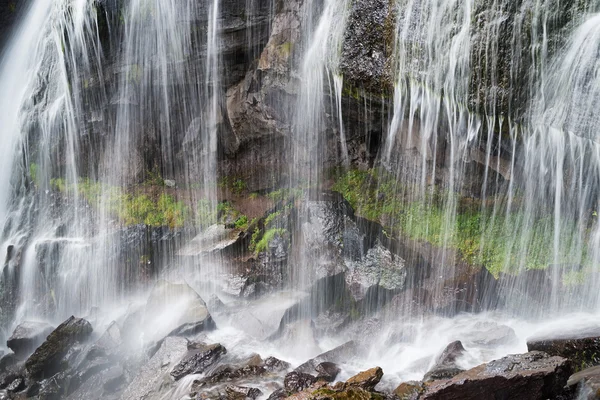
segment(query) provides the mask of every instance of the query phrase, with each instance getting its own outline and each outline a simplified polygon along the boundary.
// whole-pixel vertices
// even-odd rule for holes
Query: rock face
[[[390,57],[394,46],[395,24],[395,18],[392,3],[386,0],[358,0],[353,2],[348,19],[342,51],[342,58],[340,67],[345,79],[354,87],[362,87],[373,93],[381,93],[392,88]]]
[[[202,344],[198,344],[193,346],[179,363],[175,366],[171,372],[171,375],[176,381],[187,375],[203,373],[206,369],[213,365],[222,355],[226,354],[226,348],[219,344],[208,345]]]
[[[11,337],[7,341],[7,346],[19,357],[27,356],[37,348],[47,337],[54,329],[54,327],[46,323],[42,322],[26,321],[17,326]]]
[[[456,365],[456,360],[466,352],[460,341],[456,341],[449,344],[443,351],[437,359],[435,364],[430,371],[425,374],[424,380],[427,381],[451,378],[465,370]]]
[[[25,364],[27,370],[32,377],[37,379],[50,376],[59,371],[61,367],[60,363],[72,346],[88,339],[93,329],[89,322],[83,319],[72,316],[60,325],[48,336],[46,340],[28,359]]]
[[[542,351],[554,356],[558,356],[566,358],[572,361],[574,367],[577,371],[600,364],[600,336],[593,336],[591,337],[559,339],[534,340],[528,341],[527,345],[529,351]]]
[[[436,381],[427,386],[426,390],[421,398],[429,400],[472,400],[490,398],[541,400],[549,398],[554,398],[562,393],[572,370],[570,362],[562,357],[550,356],[542,352],[535,351],[524,354],[508,356],[474,368],[459,374],[451,379]]]

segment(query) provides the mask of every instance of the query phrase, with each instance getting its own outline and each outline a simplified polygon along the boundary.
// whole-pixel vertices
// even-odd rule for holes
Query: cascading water
[[[600,329],[593,320],[600,310],[598,194],[600,183],[599,119],[595,110],[600,106],[600,5],[593,0],[571,2],[402,0],[364,4],[359,0],[295,1],[246,0],[242,2],[179,0],[34,1],[12,36],[0,63],[0,126],[3,142],[0,152],[0,241],[7,256],[2,277],[1,322],[7,336],[24,320],[45,320],[57,325],[72,314],[88,317],[101,333],[113,319],[124,333],[124,353],[152,365],[141,352],[164,357],[162,337],[179,335],[224,344],[230,352],[223,361],[234,363],[258,350],[298,364],[349,339],[362,340],[362,356],[342,361],[341,380],[375,363],[384,366],[388,386],[410,379],[422,379],[444,344],[463,339],[468,352],[459,366],[469,368],[513,352],[524,352],[528,335],[561,331],[565,326]],[[210,376],[213,367],[156,390],[156,398],[181,398],[196,390],[197,380]],[[124,398],[139,398],[136,385],[151,380],[141,372],[122,393]],[[507,341],[493,346],[480,333],[509,332]],[[171,374],[173,360],[159,365],[153,380]],[[272,168],[259,177],[250,176],[263,157]],[[374,78],[380,65],[383,83],[371,84]],[[380,37],[384,44],[371,50],[373,37]],[[352,62],[359,64],[359,80],[352,72]],[[192,315],[206,318],[199,329]],[[359,44],[351,44],[358,25]]]

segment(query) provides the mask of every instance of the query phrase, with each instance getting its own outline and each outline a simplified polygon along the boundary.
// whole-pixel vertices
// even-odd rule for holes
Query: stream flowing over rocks
[[[321,0],[0,0],[0,256],[0,399],[89,400],[461,399],[587,400],[600,398],[600,83],[600,2],[596,0]]]

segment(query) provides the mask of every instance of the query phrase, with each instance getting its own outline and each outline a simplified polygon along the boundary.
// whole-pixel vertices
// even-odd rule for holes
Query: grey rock
[[[171,372],[171,376],[177,381],[187,375],[203,373],[208,368],[217,362],[227,351],[222,345],[218,344],[209,345],[199,344],[189,351],[179,363],[175,366]]]
[[[437,359],[435,364],[425,375],[424,380],[427,381],[452,378],[454,376],[464,371],[464,369],[460,368],[456,363],[457,359],[462,356],[466,352],[461,342],[460,341],[456,341],[449,344],[443,351]]]
[[[32,377],[36,379],[53,375],[61,370],[61,364],[63,357],[67,356],[70,349],[79,342],[83,342],[87,340],[91,334],[93,329],[89,322],[83,319],[72,316],[56,328],[47,338],[41,346],[37,348],[33,354],[28,358],[25,364],[27,370]]]
[[[54,327],[44,322],[27,321],[18,325],[11,336],[7,341],[7,346],[19,357],[27,356],[33,352],[47,337],[54,329]]]

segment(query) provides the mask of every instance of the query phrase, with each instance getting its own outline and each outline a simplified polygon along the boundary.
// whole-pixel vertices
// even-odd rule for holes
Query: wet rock
[[[474,330],[467,336],[466,343],[486,347],[493,347],[515,343],[518,339],[514,329],[508,326],[499,324],[492,322],[479,322],[474,326]]]
[[[20,375],[16,375],[10,374],[12,375],[4,379],[1,389],[5,389],[9,392],[20,392],[26,388],[26,384],[25,377]]]
[[[7,341],[7,346],[19,357],[27,356],[33,352],[47,337],[54,329],[54,327],[44,322],[27,321],[18,325],[11,336]]]
[[[278,372],[287,370],[292,366],[287,362],[283,361],[274,357],[268,357],[268,358],[264,360],[264,367],[269,371],[274,372]]]
[[[106,374],[105,379],[102,385],[103,391],[106,394],[110,394],[114,393],[118,391],[122,388],[126,381],[123,368],[118,366],[111,368]]]
[[[116,322],[112,322],[107,329],[103,334],[90,349],[86,357],[89,359],[92,359],[98,357],[106,357],[114,354],[119,349],[122,344],[121,332]]]
[[[179,256],[199,256],[221,251],[226,249],[235,244],[240,238],[240,231],[229,227],[220,223],[219,225],[212,225],[203,232],[199,234],[195,237],[179,251]]]
[[[383,371],[380,367],[376,367],[365,371],[361,372],[346,381],[346,386],[353,386],[361,388],[368,391],[374,391],[375,387],[380,381],[383,376]]]
[[[192,386],[192,391],[196,392],[203,387],[229,381],[234,381],[250,377],[259,377],[265,375],[267,371],[263,366],[243,366],[243,367],[227,365],[220,366],[208,376],[200,380],[195,380]]]
[[[377,94],[392,87],[392,83],[390,72],[389,58],[391,54],[394,26],[393,8],[386,0],[359,0],[353,2],[346,29],[342,53],[341,68],[345,78],[355,86],[368,88]]]
[[[527,345],[529,351],[542,351],[554,356],[558,356],[566,358],[570,360],[577,371],[600,364],[600,336],[593,336],[591,337],[569,338],[564,338],[537,340],[528,340]]]
[[[302,372],[292,371],[285,376],[284,381],[284,387],[288,393],[295,393],[300,392],[312,386],[317,381],[316,377]]]
[[[596,366],[580,371],[570,376],[566,384],[570,388],[576,388],[579,395],[576,399],[581,400],[585,400],[600,399],[600,366]]]
[[[435,364],[425,375],[424,380],[427,381],[452,378],[454,376],[464,371],[464,369],[458,367],[456,363],[457,359],[463,355],[466,351],[460,341],[456,341],[449,344],[443,351],[437,359]]]
[[[171,375],[176,381],[187,375],[202,373],[220,359],[222,355],[226,354],[226,348],[219,344],[205,345],[200,343],[200,345],[189,351],[179,363],[175,366],[171,372]]]
[[[286,398],[287,396],[287,391],[286,393],[285,389],[281,388],[276,390],[269,396],[267,400],[281,400]]]
[[[405,382],[401,384],[395,389],[393,393],[401,400],[417,400],[424,390],[424,386],[422,382],[414,381],[408,381],[410,382]]]
[[[211,295],[207,303],[207,306],[210,312],[218,312],[222,311],[226,309],[226,306],[216,294],[212,294],[214,295]]]
[[[25,364],[27,370],[33,378],[40,378],[53,375],[62,369],[61,361],[67,354],[72,346],[78,343],[87,340],[91,334],[93,329],[89,322],[83,319],[72,316],[56,328],[47,338],[41,346],[37,348],[33,354],[28,358]]]
[[[314,367],[318,374],[317,376],[317,380],[323,380],[327,382],[333,382],[337,376],[341,371],[337,364],[330,362],[323,362]]]
[[[160,348],[152,357],[148,362],[143,363],[137,372],[135,378],[131,381],[121,397],[122,400],[138,400],[141,398],[153,398],[160,397],[158,393],[165,382],[171,382],[170,371],[182,358],[187,352],[187,340],[179,337],[166,337]]]
[[[166,336],[189,336],[194,335],[202,331],[213,330],[216,326],[202,298],[187,283],[172,283],[161,279],[154,287],[147,301],[143,322],[144,330],[149,333],[147,339],[159,341]]]
[[[13,366],[18,362],[18,360],[17,356],[13,353],[8,353],[0,358],[0,371],[4,371]]]
[[[383,306],[387,301],[391,300],[398,291],[404,288],[406,280],[407,272],[405,268],[405,261],[401,258],[393,253],[378,242],[374,247],[370,248],[364,256],[355,261],[345,261],[349,271],[346,274],[346,282],[355,300],[361,300],[365,299],[372,302],[374,307]],[[379,289],[381,292],[390,291],[388,298],[383,298],[377,299],[373,291]]]
[[[240,296],[246,298],[255,299],[267,294],[272,291],[272,287],[266,282],[261,281],[259,277],[249,277],[245,282],[240,292]]]
[[[349,341],[333,349],[321,354],[297,367],[295,370],[299,372],[309,373],[313,372],[319,363],[328,362],[339,362],[346,361],[354,357],[358,352],[358,347],[357,343],[353,341]]]
[[[227,400],[236,400],[255,399],[262,395],[262,393],[258,388],[245,387],[228,385],[225,390],[227,396]]]
[[[421,399],[426,400],[477,400],[490,398],[505,399],[542,400],[549,398],[555,398],[562,393],[563,389],[572,370],[570,363],[566,358],[551,356],[542,352],[535,351],[524,354],[511,355],[474,368],[463,372],[450,379],[435,381],[428,385]]]

